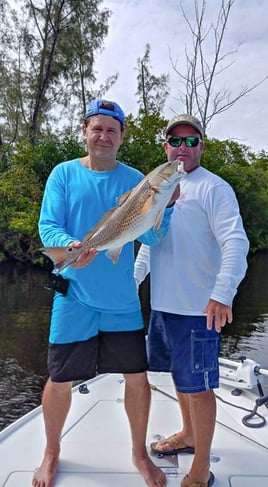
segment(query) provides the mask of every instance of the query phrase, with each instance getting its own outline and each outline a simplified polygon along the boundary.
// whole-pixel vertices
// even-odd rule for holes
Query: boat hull
[[[55,483],[55,487],[144,487],[145,483],[131,462],[131,442],[128,422],[124,407],[124,380],[120,374],[106,374],[87,382],[83,392],[79,392],[79,385],[73,389],[71,409],[64,428],[61,443],[61,455]],[[238,396],[232,395],[232,388],[223,384],[216,392],[217,396],[217,420],[211,455],[211,469],[215,476],[215,487],[268,487],[268,425],[258,428],[248,428],[242,422],[242,418],[248,413],[227,403],[230,402],[242,408],[253,409],[256,397],[249,391],[245,390]],[[43,454],[45,438],[41,407],[39,407],[4,430],[0,434],[0,456],[1,460],[0,479],[0,487],[30,487],[34,470],[39,464]],[[181,417],[170,374],[149,373],[149,381],[156,389],[152,391],[152,400],[147,440],[148,450],[151,442],[173,433],[180,428]],[[169,487],[177,487],[184,476],[189,470],[193,456],[188,454],[166,457],[152,456],[153,461],[166,471]],[[257,410],[268,421],[268,409],[263,405]]]

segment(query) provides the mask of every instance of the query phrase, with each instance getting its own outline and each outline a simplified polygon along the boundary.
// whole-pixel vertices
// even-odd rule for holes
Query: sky
[[[151,74],[157,75],[169,74],[169,95],[166,102],[163,115],[168,119],[180,113],[185,113],[185,107],[179,99],[178,92],[182,86],[178,76],[172,66],[171,58],[181,70],[185,70],[185,48],[192,50],[192,37],[186,22],[181,13],[179,6],[181,2],[189,19],[194,22],[194,0],[103,0],[100,8],[107,8],[113,12],[109,20],[109,31],[105,38],[103,51],[97,54],[95,66],[97,79],[96,89],[110,76],[119,73],[118,79],[113,87],[105,94],[105,98],[116,101],[121,105],[126,114],[137,115],[137,61],[144,56],[146,43],[150,45]],[[229,90],[234,98],[239,93],[241,88],[251,87],[263,80],[268,74],[268,23],[267,18],[268,0],[236,0],[233,4],[225,33],[222,54],[239,50],[225,59],[224,66],[231,65],[221,73],[215,79],[215,90]],[[207,135],[222,140],[231,139],[248,146],[256,153],[262,150],[268,151],[268,78],[249,94],[241,98],[228,110],[214,117],[207,129]],[[207,26],[215,24],[222,0],[208,0],[205,17]],[[214,58],[213,40],[211,36],[206,44],[205,56],[210,60]]]

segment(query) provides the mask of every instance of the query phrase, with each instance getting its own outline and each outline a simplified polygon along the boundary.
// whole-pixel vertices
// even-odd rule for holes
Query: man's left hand
[[[214,328],[218,332],[220,333],[222,328],[227,322],[228,324],[232,323],[233,317],[232,312],[232,308],[217,301],[210,299],[208,304],[204,310],[207,315],[207,329],[210,330]]]

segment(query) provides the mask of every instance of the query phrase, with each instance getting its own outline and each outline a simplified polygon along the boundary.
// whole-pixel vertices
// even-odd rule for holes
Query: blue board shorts
[[[183,393],[195,393],[205,391],[219,387],[219,365],[218,360],[220,348],[220,334],[213,329],[207,331],[206,324],[206,316],[186,316],[152,310],[150,320],[147,345],[149,366],[149,370],[154,371],[171,372],[175,385],[177,391]]]

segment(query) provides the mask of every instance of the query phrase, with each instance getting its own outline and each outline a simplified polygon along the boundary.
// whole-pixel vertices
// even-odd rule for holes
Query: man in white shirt
[[[135,276],[137,284],[141,283],[150,268],[151,276],[151,314],[148,338],[149,369],[156,371],[171,371],[181,409],[183,421],[182,431],[151,445],[152,450],[166,455],[177,453],[194,453],[191,469],[181,483],[181,487],[212,487],[214,476],[210,469],[210,450],[213,437],[216,418],[216,403],[213,389],[219,386],[218,358],[220,346],[220,333],[223,326],[232,322],[232,303],[238,287],[246,272],[249,244],[243,225],[237,200],[233,190],[227,182],[204,168],[200,167],[200,161],[204,146],[204,130],[199,120],[191,115],[179,115],[170,121],[166,129],[164,147],[168,160],[180,159],[184,164],[184,168],[188,174],[180,183],[180,196],[175,205],[168,232],[160,243],[150,248],[142,245],[136,260]]]

